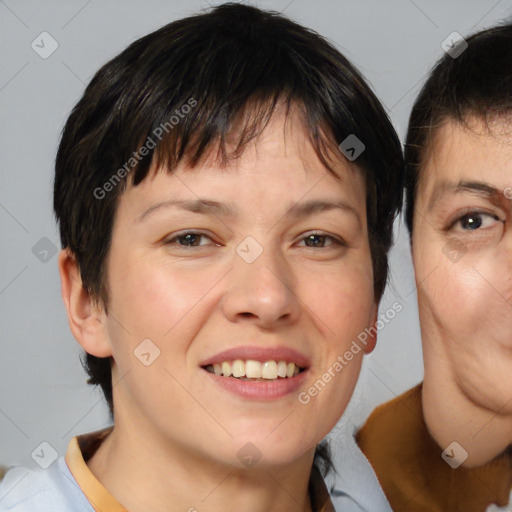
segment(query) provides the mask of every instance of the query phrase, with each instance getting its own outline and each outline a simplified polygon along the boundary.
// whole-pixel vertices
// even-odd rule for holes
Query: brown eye
[[[184,241],[184,244],[181,245],[191,246],[195,246],[199,245],[197,243],[200,239],[202,235],[199,235],[194,233],[190,233],[176,238],[178,242]]]
[[[170,239],[165,242],[166,245],[174,245],[180,247],[197,247],[205,245],[209,245],[204,243],[198,243],[203,239],[211,239],[203,233],[190,231],[179,234]]]
[[[328,237],[321,235],[310,235],[304,239],[306,242],[306,246],[311,247],[313,247],[324,246],[325,242]]]
[[[303,238],[302,241],[305,241],[305,246],[312,248],[320,248],[329,247],[335,245],[345,245],[333,237],[325,234],[317,234],[313,233]],[[326,244],[326,241],[330,242]]]

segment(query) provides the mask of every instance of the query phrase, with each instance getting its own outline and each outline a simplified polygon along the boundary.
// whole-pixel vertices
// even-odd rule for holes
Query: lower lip
[[[307,370],[305,370],[293,377],[279,379],[266,382],[262,381],[249,381],[228,377],[219,376],[214,373],[204,370],[214,382],[226,390],[240,397],[253,400],[268,401],[277,400],[293,393],[301,386],[305,379]]]

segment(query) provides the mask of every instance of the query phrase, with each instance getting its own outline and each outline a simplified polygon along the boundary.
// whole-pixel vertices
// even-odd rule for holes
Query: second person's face
[[[490,124],[491,132],[482,121],[472,120],[468,128],[449,120],[436,132],[431,151],[421,171],[415,208],[412,244],[425,358],[425,382],[435,374],[437,392],[441,394],[450,380],[472,403],[497,415],[512,415],[512,146],[511,125],[504,119]]]

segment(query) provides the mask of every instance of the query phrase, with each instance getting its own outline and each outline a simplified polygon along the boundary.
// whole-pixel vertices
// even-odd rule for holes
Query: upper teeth
[[[253,360],[242,360],[238,359],[231,362],[216,363],[207,367],[207,370],[212,371],[217,375],[228,377],[232,376],[238,378],[244,378],[242,377],[257,379],[261,378],[266,379],[273,379],[289,377],[296,375],[300,372],[300,368],[294,362],[278,361],[273,360],[264,362]]]

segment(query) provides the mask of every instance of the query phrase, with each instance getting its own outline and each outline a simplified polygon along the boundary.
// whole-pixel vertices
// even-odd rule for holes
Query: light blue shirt
[[[351,433],[346,432],[342,452],[335,462],[336,474],[330,473],[326,478],[326,484],[330,492],[332,502],[336,510],[340,512],[392,512],[390,505],[379,483],[376,475],[370,463],[360,449]]]
[[[7,472],[0,484],[0,511],[23,512],[94,512],[94,510],[73,477],[63,457],[61,457],[45,470],[32,470],[20,467],[13,468]]]

